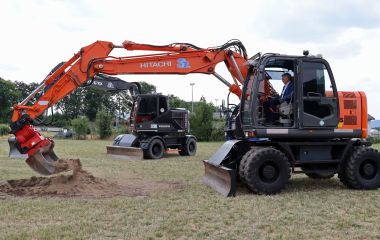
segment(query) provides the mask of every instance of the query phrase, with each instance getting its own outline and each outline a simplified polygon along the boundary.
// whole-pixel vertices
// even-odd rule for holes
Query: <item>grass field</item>
[[[199,143],[197,157],[179,157],[174,153],[169,154],[168,158],[157,161],[133,161],[111,160],[106,157],[105,146],[110,141],[89,141],[57,140],[55,150],[61,158],[80,158],[85,169],[99,177],[114,179],[147,179],[153,181],[173,181],[181,183],[181,188],[154,191],[148,196],[128,197],[124,196],[97,199],[45,197],[35,198],[6,197],[0,200],[0,239],[7,239],[380,239],[380,191],[355,191],[346,189],[337,178],[320,181],[312,180],[302,175],[293,175],[289,186],[282,194],[274,196],[263,196],[253,195],[243,187],[239,188],[237,198],[224,198],[202,183],[203,167],[201,160],[210,157],[222,143]],[[7,159],[8,143],[4,139],[0,141],[0,180],[28,178],[36,174],[22,161]]]

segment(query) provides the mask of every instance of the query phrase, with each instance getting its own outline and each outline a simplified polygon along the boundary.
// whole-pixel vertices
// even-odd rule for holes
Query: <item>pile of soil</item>
[[[117,196],[121,195],[128,196],[145,196],[154,191],[171,188],[181,188],[183,185],[175,182],[163,182],[165,181],[155,182],[138,179],[124,179],[123,183],[125,184],[97,177],[82,169],[81,163],[79,159],[60,159],[57,163],[57,167],[63,170],[72,170],[72,174],[66,175],[61,175],[49,177],[38,177],[34,176],[28,179],[24,179],[0,181],[0,197],[9,196],[48,196],[71,197],[86,197],[97,198]]]

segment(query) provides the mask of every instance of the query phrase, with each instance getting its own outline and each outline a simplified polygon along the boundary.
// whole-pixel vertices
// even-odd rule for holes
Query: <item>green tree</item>
[[[185,108],[189,110],[190,108],[191,110],[191,103],[185,101],[174,95],[170,95],[168,96],[169,102],[169,106],[172,108]]]
[[[76,134],[78,140],[79,139],[86,139],[87,131],[89,127],[89,122],[87,118],[83,116],[76,118],[72,120],[71,119],[71,124]]]
[[[191,115],[190,119],[190,123],[191,133],[196,136],[199,141],[209,141],[211,137],[212,132],[213,116],[213,105],[209,103],[207,103],[204,97],[201,97],[200,101],[195,105],[194,114]]]
[[[99,135],[101,139],[105,139],[111,136],[112,134],[111,123],[112,125],[112,115],[108,112],[103,109],[101,109],[101,110],[97,112],[96,119],[96,124]]]
[[[211,137],[210,140],[213,141],[224,141],[225,139],[225,131],[224,133],[225,121],[222,119],[216,119],[218,120],[213,120],[213,124]]]
[[[148,83],[144,81],[142,81],[140,82],[141,86],[141,93],[144,94],[156,93],[156,86]]]
[[[84,93],[83,108],[83,113],[88,117],[90,121],[94,121],[96,119],[96,115],[99,110],[103,107],[105,107],[111,112],[115,112],[116,108],[116,104],[113,100],[111,93],[109,92],[104,91],[95,89],[87,88],[86,88]]]
[[[21,99],[19,100],[23,100],[24,99],[32,93],[32,91],[36,89],[39,85],[39,84],[35,82],[29,83],[27,83],[19,81],[14,81],[14,83],[19,91],[20,91],[21,95],[20,96]],[[38,94],[30,101],[35,101],[41,94],[42,93]]]
[[[21,96],[21,92],[17,89],[17,87],[13,82],[0,78],[0,122],[5,123],[9,122],[11,117],[12,111],[12,106],[18,102],[19,102]]]
[[[72,93],[64,98],[55,105],[56,109],[61,111],[64,116],[69,119],[71,119],[78,118],[83,112],[84,91],[84,88],[78,88]]]

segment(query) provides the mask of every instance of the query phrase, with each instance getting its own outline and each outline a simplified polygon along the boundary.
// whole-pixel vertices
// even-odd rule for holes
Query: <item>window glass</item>
[[[143,115],[156,114],[157,102],[157,97],[155,96],[153,97],[149,97],[141,98],[139,102],[138,116],[139,115]]]
[[[312,115],[318,118],[322,119],[332,114],[331,105],[321,104],[321,103],[318,97],[323,97],[327,98],[334,97],[331,81],[327,70],[325,66],[322,62],[303,62],[303,72],[302,76],[303,86],[303,94],[304,98],[303,102],[304,108],[304,112],[308,114]]]
[[[326,96],[326,92],[332,91],[332,87],[331,80],[330,80],[328,72],[324,64],[320,62],[304,62],[303,67],[303,95],[306,96]]]
[[[251,96],[254,80],[254,73],[251,73],[251,74],[247,83],[246,82],[245,91],[243,94],[242,103],[243,101],[243,107],[242,120],[243,124],[251,124],[251,114],[250,105],[252,98],[252,96]]]

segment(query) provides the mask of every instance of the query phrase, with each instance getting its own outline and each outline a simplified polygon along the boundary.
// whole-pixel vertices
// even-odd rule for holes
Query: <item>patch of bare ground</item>
[[[87,171],[83,170],[79,159],[60,159],[57,163],[57,168],[64,170],[72,170],[72,174],[67,175],[63,174],[49,177],[38,177],[34,176],[28,179],[21,179],[0,181],[0,198],[5,198],[10,196],[21,197],[58,196],[56,197],[81,197],[100,198],[118,196],[148,196],[150,193],[165,190],[182,188],[184,185],[178,182],[160,181],[155,181],[143,179],[138,179],[125,177],[121,180],[112,180],[96,177]]]

